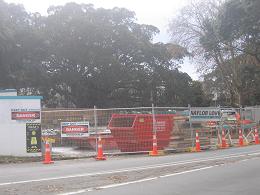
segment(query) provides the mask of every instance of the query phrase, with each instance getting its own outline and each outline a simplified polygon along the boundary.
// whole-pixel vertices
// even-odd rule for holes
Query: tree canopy
[[[21,5],[8,4],[1,0],[0,1],[0,88],[14,88],[24,95],[44,95],[44,105],[48,107],[91,107],[95,105],[99,107],[150,106],[152,102],[161,106],[181,106],[189,104],[200,106],[207,104],[200,82],[194,81],[185,73],[180,72],[178,68],[183,59],[188,53],[185,47],[175,44],[153,43],[153,36],[160,32],[155,26],[137,23],[135,13],[124,8],[116,8],[111,9],[95,8],[90,4],[69,3],[63,6],[53,6],[48,9],[48,16],[43,16],[38,13],[27,13]]]
[[[201,1],[203,0],[196,0],[186,7],[182,9],[178,17],[174,18],[170,24],[169,29],[172,38],[174,42],[187,48],[196,58],[199,65],[199,69],[203,70],[204,78],[204,91],[210,95],[214,93],[218,93],[220,103],[233,106],[260,104],[259,93],[257,92],[258,86],[255,82],[259,76],[258,74],[260,65],[259,57],[260,53],[260,11],[260,1],[256,0],[227,0],[223,1],[211,0]]]

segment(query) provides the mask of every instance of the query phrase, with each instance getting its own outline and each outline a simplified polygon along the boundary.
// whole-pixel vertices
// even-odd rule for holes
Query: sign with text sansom
[[[212,108],[196,107],[192,107],[194,108],[190,108],[190,121],[192,122],[196,121],[200,122],[207,121],[220,121],[221,119],[221,112],[219,108]]]

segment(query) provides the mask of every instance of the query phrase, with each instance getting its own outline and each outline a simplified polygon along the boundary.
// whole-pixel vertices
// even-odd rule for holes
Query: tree
[[[230,105],[235,106],[239,106],[245,103],[243,99],[243,83],[241,75],[243,68],[246,64],[258,64],[259,42],[259,12],[249,12],[247,8],[254,6],[259,7],[259,2],[252,0],[238,0],[240,1],[229,0],[224,2],[220,1],[209,0],[207,1],[198,1],[183,9],[179,17],[173,20],[170,25],[170,30],[172,34],[173,40],[182,45],[186,46],[190,52],[194,55],[202,58],[201,68],[203,69],[206,74],[217,69],[216,73],[220,74],[224,83],[222,90],[228,91],[231,100]]]
[[[260,66],[260,34],[259,36],[260,28],[259,21],[260,15],[259,11],[260,7],[260,2],[256,0],[229,0],[224,4],[222,9],[219,14],[220,26],[220,35],[224,42],[236,42],[233,46],[236,51],[247,55],[254,61],[253,63]]]
[[[0,88],[15,88],[21,91],[22,94],[40,94],[40,87],[46,86],[46,79],[44,79],[47,75],[40,63],[44,57],[43,40],[35,26],[33,22],[33,15],[29,15],[21,5],[8,4],[0,0],[0,15],[1,13],[0,22],[0,46]]]
[[[47,66],[49,71],[58,81],[54,89],[66,99],[77,107],[89,107],[95,105],[102,107],[131,105],[135,106],[142,105],[150,105],[151,94],[164,83],[161,74],[162,71],[167,71],[175,67],[177,62],[186,54],[183,48],[175,48],[175,53],[169,49],[170,45],[160,43],[154,44],[151,42],[153,35],[159,32],[157,28],[151,25],[137,24],[133,12],[120,8],[115,8],[111,10],[99,9],[94,9],[92,5],[82,5],[71,3],[64,6],[53,7],[49,9],[49,15],[46,19],[46,33],[50,43],[50,60]]]
[[[163,106],[186,105],[191,102],[195,105],[201,105],[204,101],[200,83],[194,82],[187,74],[179,72],[178,68],[184,56],[189,55],[185,48],[175,44],[152,43],[153,36],[160,31],[155,26],[137,23],[134,12],[121,8],[105,9],[101,8],[95,9],[91,4],[83,4],[69,3],[63,6],[49,7],[47,16],[42,16],[38,13],[28,14],[23,7],[0,1],[1,16],[0,21],[0,27],[6,27],[0,30],[0,42],[2,43],[0,53],[0,88],[16,88],[21,95],[44,95],[43,104],[48,107],[91,107],[95,105],[101,107],[151,106],[151,102]]]

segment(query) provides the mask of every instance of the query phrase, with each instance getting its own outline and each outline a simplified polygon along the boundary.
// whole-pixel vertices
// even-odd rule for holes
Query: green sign
[[[27,153],[36,153],[41,152],[41,124],[39,123],[26,123],[26,145]]]

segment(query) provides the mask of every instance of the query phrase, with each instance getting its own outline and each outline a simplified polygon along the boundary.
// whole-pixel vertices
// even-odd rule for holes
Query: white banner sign
[[[220,121],[221,119],[221,112],[219,108],[212,108],[194,107],[195,108],[190,108],[190,121]]]

